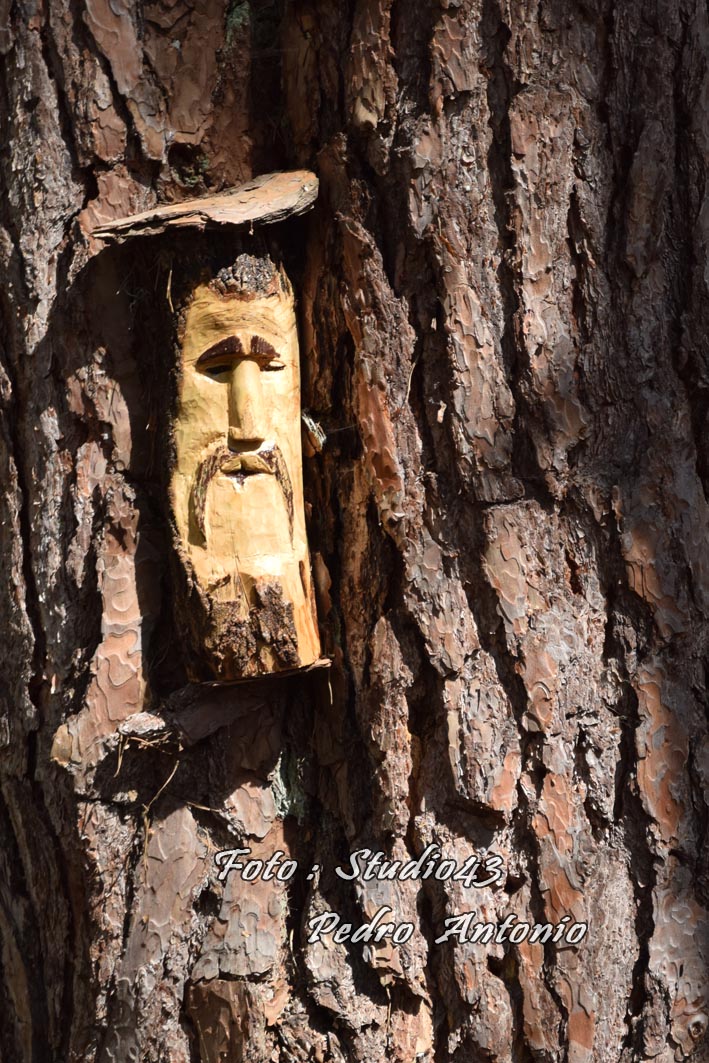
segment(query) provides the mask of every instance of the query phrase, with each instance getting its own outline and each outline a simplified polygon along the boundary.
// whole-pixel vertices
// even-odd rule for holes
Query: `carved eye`
[[[243,345],[238,337],[227,337],[213,345],[200,356],[196,363],[196,369],[214,379],[223,381],[224,375],[230,372],[235,360],[244,356]]]
[[[269,362],[260,364],[262,371],[271,372],[279,371],[286,368],[286,364],[278,358],[272,358]]]

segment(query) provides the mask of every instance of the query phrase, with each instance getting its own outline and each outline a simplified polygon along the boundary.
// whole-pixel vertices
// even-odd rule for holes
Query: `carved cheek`
[[[181,455],[192,455],[192,461],[204,446],[220,439],[224,441],[228,426],[228,411],[227,390],[224,384],[220,385],[189,368],[184,375],[175,422],[175,437],[178,453],[178,463]]]
[[[291,476],[299,475],[300,457],[300,410],[299,377],[297,365],[289,364],[281,372],[265,374],[264,389],[267,393],[267,400],[271,414],[272,437],[279,445],[283,451],[290,467]]]

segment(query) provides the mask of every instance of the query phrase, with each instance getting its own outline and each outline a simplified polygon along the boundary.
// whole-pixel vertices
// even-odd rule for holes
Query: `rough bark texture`
[[[230,1],[6,0],[0,4],[0,267],[3,277],[0,379],[0,628],[5,640],[0,692],[0,1055],[6,1063],[259,1060],[631,1063],[708,1059],[709,850],[707,846],[707,476],[708,14],[700,0],[415,0]],[[152,460],[151,383],[143,363],[145,304],[163,297],[164,271],[147,294],[134,256],[88,239],[95,224],[280,168],[312,167],[321,178],[318,208],[297,230],[305,405],[328,439],[305,463],[310,540],[330,675],[291,676],[254,690],[184,687],[173,659],[163,502]],[[333,871],[362,846],[404,858],[434,842],[459,861],[486,845],[505,859],[505,887],[474,891],[443,881],[345,883]],[[434,943],[447,916],[475,908],[483,919],[587,920],[590,933],[578,947]],[[357,925],[385,903],[417,929],[405,946],[307,943],[307,920],[330,908]],[[279,849],[302,864],[291,883],[216,879],[214,852],[241,844],[266,857]]]

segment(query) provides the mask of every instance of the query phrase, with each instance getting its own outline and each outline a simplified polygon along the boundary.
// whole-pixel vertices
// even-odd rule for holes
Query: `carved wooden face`
[[[313,605],[303,506],[300,422],[299,351],[293,298],[276,273],[268,294],[220,293],[211,283],[196,288],[186,316],[181,351],[181,378],[174,430],[176,461],[171,483],[172,503],[180,550],[211,615],[208,651],[219,677],[234,678],[307,665],[319,657],[319,643]]]

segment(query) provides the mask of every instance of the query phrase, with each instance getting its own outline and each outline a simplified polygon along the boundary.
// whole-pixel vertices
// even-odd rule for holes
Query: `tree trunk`
[[[706,177],[709,32],[707,6],[694,0],[416,0],[184,0],[3,2],[0,20],[2,346],[0,352],[0,629],[4,637],[0,727],[0,1057],[3,1063],[262,1060],[630,1063],[709,1059],[707,764],[707,410],[709,406]],[[110,249],[88,235],[102,221],[235,184],[254,174],[302,166],[320,175],[316,210],[284,233],[299,299],[303,405],[328,436],[304,461],[308,532],[323,643],[331,669],[232,687],[186,685],[176,647],[164,506],[155,459],[157,396],[145,353],[162,339],[154,307],[165,299],[171,241]],[[405,943],[313,938],[313,921],[329,911],[358,928],[384,907],[414,931]],[[427,854],[435,875],[350,881],[350,853],[365,849],[407,862]],[[242,847],[266,862],[276,851],[299,864],[290,880],[221,875],[215,853]],[[528,924],[588,924],[583,940],[514,941],[496,931],[508,915]],[[484,852],[500,856],[501,879],[483,887],[447,874]],[[496,929],[493,941],[459,941],[445,921],[467,912]]]

